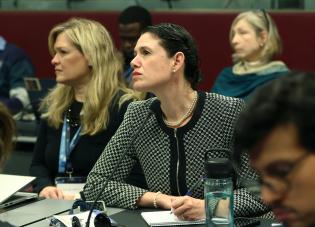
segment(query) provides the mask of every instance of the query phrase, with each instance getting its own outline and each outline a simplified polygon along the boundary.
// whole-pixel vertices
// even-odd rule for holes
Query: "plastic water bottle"
[[[206,226],[209,227],[217,226],[224,227],[233,227],[233,182],[232,178],[233,174],[233,168],[231,163],[228,159],[224,158],[215,158],[213,159],[207,159],[205,163],[205,168],[206,178],[204,184],[204,196],[205,200],[206,220]]]

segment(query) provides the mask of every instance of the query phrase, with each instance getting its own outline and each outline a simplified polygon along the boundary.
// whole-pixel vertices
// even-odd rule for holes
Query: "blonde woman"
[[[31,164],[30,173],[37,177],[34,187],[34,191],[38,192],[40,196],[57,199],[72,199],[74,195],[64,193],[56,184],[55,178],[62,176],[63,181],[84,183],[85,178],[102,152],[104,148],[120,124],[129,103],[137,97],[133,91],[127,88],[121,77],[122,67],[116,55],[117,51],[114,46],[110,35],[106,29],[98,22],[80,18],[75,18],[57,25],[50,31],[48,39],[49,50],[52,57],[51,62],[55,70],[57,85],[44,99],[40,106],[44,113],[39,130],[38,139],[34,149],[34,156]]]
[[[263,10],[256,10],[252,11],[247,11],[240,14],[235,18],[231,26],[230,33],[230,44],[234,52],[232,57],[235,64],[231,67],[224,68],[217,78],[212,89],[212,92],[228,96],[246,99],[256,88],[267,82],[285,74],[288,70],[287,66],[281,61],[274,61],[274,57],[281,53],[281,40],[275,23],[269,14]]]

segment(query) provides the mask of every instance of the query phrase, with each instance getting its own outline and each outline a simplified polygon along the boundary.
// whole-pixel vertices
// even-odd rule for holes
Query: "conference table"
[[[24,206],[13,207],[14,209],[5,210],[0,213],[0,221],[6,221],[16,226],[48,227],[50,222],[50,216],[58,214],[66,214],[72,206],[73,201],[58,200],[46,199],[42,199],[26,204],[22,205]],[[141,212],[146,211],[151,211],[154,209],[150,209],[128,210],[119,208],[107,207],[107,214],[121,226],[132,227],[148,227],[147,223],[143,220],[141,216]],[[281,226],[276,224],[271,220],[266,220],[260,219],[259,223],[257,221],[249,223],[243,224],[237,224],[234,226],[266,226]],[[200,226],[205,226],[203,225],[197,225]]]

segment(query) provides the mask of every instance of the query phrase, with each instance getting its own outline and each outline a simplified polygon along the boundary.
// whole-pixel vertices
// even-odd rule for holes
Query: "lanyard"
[[[129,68],[125,70],[123,74],[123,78],[125,78],[125,80],[129,83],[130,82],[132,78],[131,79],[131,74],[133,70],[133,69],[130,65]]]
[[[64,173],[70,169],[71,167],[71,163],[69,160],[70,155],[76,145],[77,144],[80,137],[81,126],[78,128],[74,136],[70,142],[70,128],[65,115],[62,131],[59,154],[59,161],[58,172],[60,173]]]

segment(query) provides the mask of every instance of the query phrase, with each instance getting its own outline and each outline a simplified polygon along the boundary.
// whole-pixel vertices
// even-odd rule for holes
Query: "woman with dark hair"
[[[104,186],[105,188],[100,196],[100,200],[104,200],[107,205],[134,209],[138,207],[152,207],[164,209],[173,209],[174,214],[183,219],[200,219],[205,217],[205,206],[203,198],[203,186],[199,185],[191,196],[184,196],[205,171],[203,165],[205,154],[214,148],[224,148],[233,151],[234,124],[239,113],[243,107],[243,102],[238,99],[202,92],[195,91],[197,84],[200,80],[199,62],[197,50],[192,37],[183,27],[172,24],[160,24],[154,26],[150,26],[142,33],[135,47],[135,56],[131,63],[133,70],[132,77],[134,88],[139,91],[152,92],[156,97],[143,101],[134,102],[129,105],[123,122],[113,137],[90,173],[86,185],[82,194],[89,200],[94,200]],[[235,215],[249,215],[262,208],[260,201],[255,201],[245,191],[236,189],[235,194]],[[143,189],[124,183],[136,159],[140,161],[148,186],[148,190]],[[213,152],[208,154],[209,157],[225,157],[229,154],[222,152]],[[248,165],[244,163],[246,168],[244,172],[249,171]],[[114,166],[119,166],[116,172]],[[249,206],[245,201],[251,201]],[[222,209],[226,208],[223,204]]]

